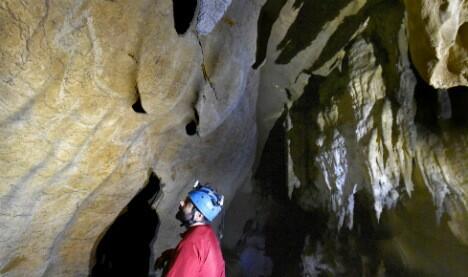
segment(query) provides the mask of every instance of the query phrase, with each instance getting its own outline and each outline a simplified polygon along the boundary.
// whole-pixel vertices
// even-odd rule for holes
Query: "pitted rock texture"
[[[213,183],[229,199],[233,196],[239,181],[249,176],[256,143],[255,113],[257,76],[250,68],[254,58],[254,31],[251,27],[260,8],[253,2],[236,2],[227,12],[235,25],[220,21],[209,35],[200,41],[192,30],[180,37],[174,29],[172,1],[45,1],[2,1],[0,5],[0,24],[3,36],[0,45],[1,64],[0,69],[1,110],[0,153],[2,167],[0,171],[0,276],[85,276],[91,266],[94,248],[107,228],[132,198],[145,184],[150,172],[154,171],[163,184],[161,200],[154,205],[160,216],[159,245],[154,246],[155,252],[173,245],[178,240],[178,226],[173,217],[179,201],[195,179]],[[186,133],[186,124],[196,120],[197,134],[191,136]]]
[[[464,0],[439,0],[435,1],[429,0],[406,0],[404,1],[408,14],[408,21],[409,41],[411,57],[418,71],[426,81],[436,88],[447,88],[457,86],[468,86],[468,2]]]

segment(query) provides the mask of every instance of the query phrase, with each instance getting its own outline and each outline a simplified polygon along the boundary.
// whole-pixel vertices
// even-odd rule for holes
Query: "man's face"
[[[176,215],[176,219],[178,219],[184,225],[188,225],[192,224],[192,222],[194,214],[194,206],[192,202],[187,198],[181,201],[180,202],[180,203],[178,211]]]

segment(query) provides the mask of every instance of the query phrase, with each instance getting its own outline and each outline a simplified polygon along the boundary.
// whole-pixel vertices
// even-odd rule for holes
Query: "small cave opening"
[[[184,34],[189,28],[194,16],[196,10],[197,4],[197,0],[173,0],[173,8],[174,24],[176,32],[180,35]]]
[[[191,120],[185,127],[185,128],[187,135],[192,136],[198,134],[199,115],[197,109],[195,108],[193,108],[194,112],[194,119]]]
[[[132,105],[133,110],[137,113],[141,113],[146,114],[146,112],[143,107],[141,101],[141,99],[139,91],[137,86],[135,87],[137,98],[136,102]]]
[[[156,239],[160,221],[156,212],[151,206],[160,191],[160,180],[152,171],[146,185],[129,203],[105,233],[96,248],[94,259],[95,263],[92,266],[90,276],[94,277],[113,276],[148,276],[150,268],[151,250],[151,246]]]
[[[195,120],[191,120],[186,126],[185,128],[186,130],[187,135],[192,136],[196,134],[197,132],[197,122],[196,124]]]

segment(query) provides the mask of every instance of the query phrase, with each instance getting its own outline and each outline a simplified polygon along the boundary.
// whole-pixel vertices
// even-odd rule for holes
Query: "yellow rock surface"
[[[192,26],[183,36],[175,32],[171,0],[110,1],[4,1],[0,3],[1,54],[0,79],[0,276],[79,276],[88,274],[93,248],[107,228],[132,198],[145,184],[151,169],[162,179],[164,196],[156,208],[163,223],[160,231],[161,243],[171,245],[178,238],[171,221],[181,193],[197,178],[215,184],[230,200],[240,181],[250,174],[256,140],[255,124],[256,76],[250,69],[254,54],[254,29],[250,28],[259,8],[255,3],[239,3],[228,9],[229,17],[242,24],[230,25],[221,22],[210,35],[198,38]],[[195,118],[195,108],[199,113],[198,134],[189,137],[185,130],[186,124]],[[137,113],[131,107],[139,98],[145,113]],[[204,78],[202,63],[206,69],[211,85]],[[220,91],[215,97],[213,87]]]
[[[468,86],[468,1],[450,0],[404,0],[408,15],[409,44],[412,59],[420,75],[429,83],[436,88],[448,88],[456,86]]]

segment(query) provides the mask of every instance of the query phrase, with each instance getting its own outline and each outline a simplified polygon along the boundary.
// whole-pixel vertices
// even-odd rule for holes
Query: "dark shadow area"
[[[468,110],[467,112],[468,104],[468,87],[462,86],[457,86],[459,87],[450,88],[448,91],[450,99],[452,112],[452,121],[455,126],[458,127],[468,128]]]
[[[342,9],[350,2],[346,0],[323,1],[315,0],[296,0],[294,4],[294,8],[300,8],[297,17],[288,30],[285,36],[276,48],[281,49],[281,53],[278,57],[275,62],[279,64],[286,64],[290,62],[292,58],[298,54],[302,50],[308,47],[322,29],[323,25],[337,16],[341,9]]]
[[[253,69],[257,69],[263,62],[265,60],[268,47],[268,43],[272,28],[273,25],[279,16],[280,12],[282,8],[286,2],[286,0],[268,0],[261,9],[257,26],[258,33],[257,34],[257,43],[256,60],[252,67]]]
[[[155,240],[159,224],[159,219],[157,214],[151,207],[152,202],[160,190],[160,179],[153,173],[151,173],[147,185],[135,196],[110,227],[101,240],[96,248],[95,263],[92,267],[90,276],[96,277],[113,276],[148,276],[151,252],[150,243]]]
[[[438,91],[427,83],[419,74],[412,62],[411,65],[413,72],[416,77],[417,81],[414,92],[415,101],[416,105],[416,109],[415,122],[423,126],[427,129],[433,132],[439,132],[440,130],[438,123],[438,110],[439,106],[438,101]]]
[[[291,118],[294,122],[294,127],[290,130],[288,135],[290,138],[295,135],[298,139],[295,140],[291,139],[291,154],[295,156],[294,169],[295,174],[301,182],[312,185],[313,186],[312,180],[310,179],[311,173],[309,172],[310,168],[311,155],[314,155],[316,151],[313,151],[309,142],[309,138],[316,135],[312,131],[319,126],[314,125],[310,126],[312,122],[309,119],[317,110],[320,103],[319,87],[321,82],[324,78],[319,76],[311,75],[305,88],[303,93],[297,101],[296,100],[289,112]]]
[[[197,110],[194,106],[193,111],[194,109],[194,119],[191,120],[185,127],[187,135],[192,136],[197,134],[198,132],[199,119],[199,115]]]
[[[285,114],[283,114],[276,122],[270,133],[265,145],[258,168],[255,175],[255,179],[259,181],[259,191],[262,196],[272,196],[275,201],[282,202],[288,202],[287,179],[287,145],[285,127],[284,129]]]
[[[132,105],[132,109],[137,113],[141,113],[146,114],[146,112],[143,107],[141,101],[141,99],[139,91],[137,86],[135,87],[136,91],[137,99],[135,103]]]
[[[195,120],[191,120],[186,126],[185,128],[186,130],[187,135],[192,136],[196,134],[197,132],[197,122],[196,124]]]
[[[420,76],[413,63],[411,65],[413,73],[416,76],[417,82],[414,93],[416,108],[415,122],[432,132],[439,134],[448,128],[452,130],[458,129],[461,130],[466,130],[468,127],[468,114],[466,111],[466,107],[468,107],[468,87],[463,86],[459,86],[451,88],[446,91],[440,91],[430,85]],[[439,94],[448,93],[451,114],[448,118],[439,118],[440,112]]]
[[[285,114],[278,119],[270,133],[269,137],[265,145],[259,165],[255,177],[258,186],[259,194],[263,197],[271,199],[271,206],[268,207],[269,213],[268,218],[265,224],[262,228],[262,233],[265,238],[265,254],[271,258],[273,265],[272,276],[301,276],[302,271],[300,261],[305,242],[307,236],[317,237],[326,230],[327,215],[319,211],[312,213],[306,212],[299,207],[294,200],[289,199],[288,195],[287,180],[287,144],[285,126]]]
[[[184,34],[189,28],[194,16],[197,5],[197,0],[173,0],[173,8],[174,24],[177,34]]]

